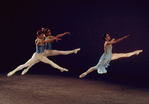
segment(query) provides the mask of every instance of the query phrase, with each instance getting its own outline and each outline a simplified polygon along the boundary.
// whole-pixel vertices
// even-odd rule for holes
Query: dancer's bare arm
[[[118,40],[113,39],[109,42],[107,42],[107,45],[114,44],[119,42],[128,37],[130,35],[128,35],[123,37],[119,39],[116,39]]]
[[[64,32],[66,33],[59,34],[55,37],[60,38],[65,35],[69,35],[71,33],[69,32]]]
[[[62,40],[56,37],[55,37],[52,39],[44,40],[43,43],[47,43],[48,42],[49,43],[55,41],[53,40],[59,41],[57,40]]]
[[[111,41],[111,42],[115,41],[114,37]]]

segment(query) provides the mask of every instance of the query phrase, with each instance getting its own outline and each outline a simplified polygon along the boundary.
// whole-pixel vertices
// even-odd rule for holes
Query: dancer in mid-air
[[[44,31],[39,30],[38,32],[37,30],[37,39],[35,41],[36,47],[36,51],[31,58],[32,59],[29,59],[26,63],[19,66],[15,69],[7,74],[7,76],[11,76],[12,75],[16,72],[23,69],[24,68],[29,66],[38,61],[39,63],[40,61],[45,63],[48,64],[49,64],[53,67],[59,69],[62,73],[64,71],[68,71],[68,70],[59,66],[47,58],[48,57],[43,56],[44,52],[45,47],[44,49],[44,43],[46,43],[45,39],[44,41],[45,35],[43,32]],[[48,40],[51,41],[58,40],[56,41],[60,40],[56,37],[53,37],[55,38]]]
[[[47,57],[52,56],[62,55],[66,55],[74,53],[77,54],[77,52],[81,49],[79,48],[72,50],[68,51],[64,51],[52,50],[52,45],[53,41],[50,40],[56,37],[58,40],[55,41],[62,40],[60,38],[64,36],[65,35],[71,34],[69,33],[71,32],[66,32],[61,34],[55,35],[57,36],[52,36],[51,33],[50,29],[48,28],[45,29],[45,28],[40,29],[45,32],[44,33],[46,34],[45,43],[46,41],[45,46],[44,54],[43,55]],[[34,64],[35,64],[39,62],[39,61],[34,62],[36,63],[31,63],[33,64],[29,66],[25,69],[24,70],[22,73],[23,76]]]
[[[80,49],[81,48],[79,48],[72,50],[68,51],[64,51],[52,50],[52,42],[48,42],[46,43],[45,47],[45,51],[44,56],[48,56],[46,57],[51,56],[62,55],[66,55],[74,53],[76,54]],[[51,35],[51,32],[49,28],[47,28],[45,30],[46,38],[47,42],[48,40],[53,38],[55,37]],[[67,33],[57,35],[56,37],[60,39],[60,38],[66,34],[66,35],[71,33],[69,32],[65,32]]]
[[[111,40],[110,36],[108,35],[110,34],[105,34],[101,37],[105,40],[104,47],[104,52],[99,61],[97,65],[93,67],[92,67],[85,72],[80,75],[79,77],[82,78],[84,77],[89,73],[95,70],[97,70],[98,73],[101,74],[107,73],[107,71],[108,70],[104,69],[108,67],[111,60],[115,60],[120,58],[129,57],[133,55],[137,55],[144,50],[137,50],[132,52],[126,53],[112,53],[112,44],[118,43],[119,42],[128,37],[129,35],[126,36],[116,40],[114,39]]]

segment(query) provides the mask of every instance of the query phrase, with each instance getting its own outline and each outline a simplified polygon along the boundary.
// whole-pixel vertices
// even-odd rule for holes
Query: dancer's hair
[[[44,33],[45,30],[45,29],[46,28],[42,27]]]
[[[47,31],[51,29],[47,28],[44,30],[45,35],[46,33],[47,35]]]
[[[103,34],[102,37],[102,38],[105,42],[106,35],[108,34]]]
[[[37,32],[37,36],[43,34],[41,33],[45,33],[41,30],[38,30]]]

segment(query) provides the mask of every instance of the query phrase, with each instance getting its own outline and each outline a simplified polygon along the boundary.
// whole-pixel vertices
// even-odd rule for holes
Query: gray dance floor
[[[149,89],[147,88],[142,88],[130,87],[126,85],[122,85],[114,83],[108,83],[103,81],[97,80],[83,79],[54,75],[43,75],[27,74],[23,76],[21,75],[16,74],[8,78],[6,75],[0,75],[0,104],[149,104]]]

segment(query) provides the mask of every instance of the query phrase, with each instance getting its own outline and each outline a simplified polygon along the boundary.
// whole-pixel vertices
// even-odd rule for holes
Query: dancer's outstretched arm
[[[71,33],[69,32],[64,32],[66,33],[59,34],[55,37],[60,38],[65,35],[69,35]]]
[[[44,40],[43,43],[47,43],[48,42],[49,43],[55,41],[53,40],[59,41],[57,40],[62,40],[56,37],[55,37],[52,39]]]
[[[128,35],[123,37],[119,39],[116,39],[118,40],[113,39],[109,42],[107,42],[107,45],[114,44],[119,42],[128,37],[130,35]]]

